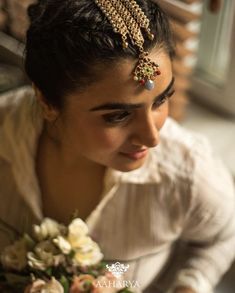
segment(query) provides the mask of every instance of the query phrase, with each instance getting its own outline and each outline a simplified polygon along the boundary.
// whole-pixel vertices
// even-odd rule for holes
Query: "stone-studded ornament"
[[[140,55],[138,63],[134,71],[134,80],[138,82],[142,85],[148,90],[150,90],[154,89],[156,76],[161,74],[160,70],[159,69],[159,65],[152,61],[151,60],[148,56],[148,53],[144,52],[144,53]]]

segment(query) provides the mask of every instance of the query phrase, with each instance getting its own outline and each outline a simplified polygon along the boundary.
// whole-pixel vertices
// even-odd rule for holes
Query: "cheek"
[[[168,101],[162,105],[159,109],[159,111],[156,116],[156,126],[159,131],[163,126],[168,116],[169,108],[169,106]]]
[[[94,135],[92,137],[93,145],[99,145],[100,149],[118,149],[125,141],[127,136],[124,131],[120,128],[116,127],[118,128],[113,127],[115,128],[106,128],[96,129],[96,131],[94,131]]]
[[[73,142],[76,136],[76,143],[84,149],[92,151],[96,150],[99,151],[111,149],[118,149],[122,145],[126,138],[125,132],[122,128],[118,127],[108,127],[101,122],[96,119],[87,119],[87,116],[79,115],[81,116],[74,117],[73,121],[69,124],[74,126],[70,128],[70,136],[74,137]],[[86,127],[83,126],[86,125]]]

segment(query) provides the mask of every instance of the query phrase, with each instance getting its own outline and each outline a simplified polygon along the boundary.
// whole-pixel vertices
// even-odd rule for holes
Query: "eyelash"
[[[106,123],[110,125],[115,125],[127,122],[128,118],[131,114],[131,112],[127,111],[120,111],[113,113],[105,114],[102,116],[105,122]],[[174,94],[175,90],[172,90],[171,92],[161,97],[161,99],[154,102],[152,107],[153,107],[154,110],[158,108],[163,104],[165,103],[167,99],[168,99]]]
[[[131,115],[131,112],[126,111],[122,111],[120,112],[119,110],[119,112],[107,114],[103,115],[103,118],[105,122],[111,125],[118,124],[122,123],[126,121],[127,117]]]
[[[170,99],[175,92],[175,90],[172,90],[172,91],[162,96],[160,100],[157,100],[157,101],[153,103],[153,109],[155,109],[159,107],[166,102],[166,100]]]

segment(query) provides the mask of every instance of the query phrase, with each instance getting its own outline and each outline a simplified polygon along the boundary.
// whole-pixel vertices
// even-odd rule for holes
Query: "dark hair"
[[[100,67],[117,61],[123,58],[136,58],[139,50],[131,43],[127,49],[123,49],[122,44],[121,37],[114,32],[110,23],[95,3],[95,0],[40,0],[35,4],[31,5],[28,9],[28,13],[31,23],[27,33],[25,57],[25,70],[31,80],[40,90],[48,103],[60,109],[63,105],[63,97],[68,94],[76,90],[80,91],[93,82],[97,80],[99,76],[98,72]],[[171,57],[174,52],[174,45],[167,17],[157,4],[149,0],[136,0],[143,10],[150,21],[150,28],[155,37],[151,42],[145,33],[145,49],[150,50],[155,47],[164,49]]]

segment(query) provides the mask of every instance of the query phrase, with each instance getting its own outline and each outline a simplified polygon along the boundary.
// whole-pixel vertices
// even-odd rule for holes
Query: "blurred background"
[[[235,0],[216,0],[212,1],[206,0],[152,0],[159,3],[168,14],[175,34],[177,53],[174,63],[174,71],[176,79],[176,94],[170,102],[170,115],[187,128],[203,133],[208,137],[216,153],[220,156],[235,178],[235,69]],[[35,0],[0,0],[0,94],[23,85],[29,83],[23,71],[23,59],[25,35],[28,24],[28,20],[26,12],[28,5]],[[216,293],[235,293],[235,264],[218,287]]]

